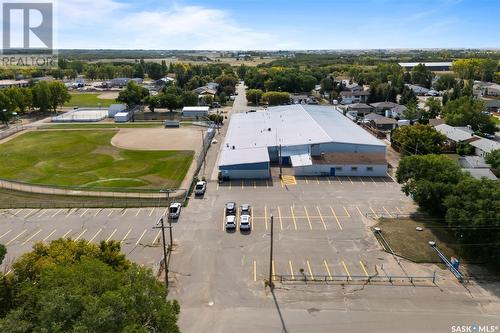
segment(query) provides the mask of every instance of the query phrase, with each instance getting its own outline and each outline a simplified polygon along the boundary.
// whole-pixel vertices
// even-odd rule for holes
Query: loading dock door
[[[291,162],[291,158],[288,156],[282,156],[282,165],[286,166],[290,166],[292,164]]]
[[[330,171],[330,176],[335,177],[336,168],[331,168]]]

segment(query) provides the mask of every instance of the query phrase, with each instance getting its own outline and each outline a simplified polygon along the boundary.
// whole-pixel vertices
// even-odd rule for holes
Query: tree
[[[440,115],[442,110],[442,106],[440,100],[437,99],[433,97],[431,97],[426,100],[425,105],[427,107],[430,119],[433,119]]]
[[[49,104],[51,109],[55,112],[57,112],[57,108],[63,106],[67,102],[71,101],[71,96],[68,91],[67,87],[61,82],[57,81],[53,81],[48,83],[50,93]]]
[[[412,83],[418,85],[428,88],[430,89],[433,76],[432,72],[424,65],[422,64],[418,64],[418,65],[413,67],[411,71],[411,75]]]
[[[444,155],[434,155],[416,155],[404,157],[400,162],[396,175],[398,183],[402,184],[402,190],[406,195],[410,195],[420,207],[429,212],[443,216],[446,211],[444,204],[445,197],[451,193],[454,187],[464,176],[458,164]]]
[[[444,199],[444,206],[446,210],[446,221],[454,232],[456,237],[461,244],[463,253],[483,261],[500,262],[500,245],[498,241],[500,238],[500,200],[500,185],[498,181],[485,179],[477,180],[471,177],[464,177],[452,190],[448,196]],[[469,244],[479,244],[479,246]]]
[[[496,125],[488,114],[483,113],[484,109],[484,103],[468,96],[465,96],[458,99],[448,101],[443,108],[442,113],[447,124],[451,126],[466,126],[470,125],[474,131],[479,131],[483,133],[494,133],[496,129]]]
[[[271,91],[263,94],[262,97],[263,101],[269,104],[270,106],[275,105],[279,105],[286,104],[290,103],[290,97],[289,93],[283,92],[277,92]]]
[[[447,137],[440,133],[431,126],[427,125],[417,124],[412,126],[403,126],[392,131],[391,138],[392,144],[404,155],[418,154],[422,155],[429,154],[435,154],[440,153]]]
[[[160,99],[160,103],[162,107],[168,108],[170,112],[173,112],[173,110],[179,108],[181,104],[179,98],[176,94],[168,92],[161,95]]]
[[[399,104],[403,105],[407,105],[411,103],[413,103],[417,104],[418,102],[418,100],[415,94],[411,89],[406,86],[404,86],[399,102]]]
[[[0,265],[2,264],[4,259],[7,252],[7,251],[6,247],[2,244],[0,244]]]
[[[486,154],[485,159],[486,162],[491,165],[494,170],[495,174],[500,174],[500,149],[498,149],[491,151],[492,152]]]
[[[454,75],[452,74],[442,74],[437,80],[434,85],[434,88],[438,91],[446,91],[451,89],[455,87],[457,83]]]
[[[157,94],[156,96],[148,96],[144,99],[144,103],[147,104],[151,112],[155,112],[155,109],[159,107],[160,107],[160,98]]]
[[[465,142],[461,141],[457,143],[456,148],[456,153],[460,155],[460,156],[473,155],[475,151],[475,148],[467,142]]]
[[[424,113],[424,109],[419,108],[416,102],[412,101],[413,102],[408,103],[405,110],[403,111],[403,115],[407,120],[414,121],[419,121],[421,120]]]
[[[181,102],[182,106],[194,106],[198,105],[198,96],[194,93],[190,91],[183,91],[180,97]]]
[[[131,108],[141,104],[148,95],[149,97],[149,91],[145,88],[139,85],[133,81],[129,81],[125,90],[121,91],[118,96],[117,101],[121,102],[126,103],[129,108]]]
[[[76,247],[79,251],[67,251],[59,246],[56,252],[48,246],[49,252],[23,255],[21,259],[37,257],[38,266],[32,267],[38,274],[27,280],[25,275],[19,273],[15,263],[13,272],[14,278],[6,283],[13,294],[12,307],[0,321],[0,331],[5,332],[147,332],[151,331],[162,332],[179,332],[176,322],[181,308],[176,301],[167,301],[165,288],[152,274],[150,270],[132,264],[126,260],[127,265],[111,265],[97,257],[109,250],[114,254],[119,245],[116,241],[112,246],[99,251],[96,246],[83,241],[57,240],[58,245],[63,242],[72,249]]]
[[[263,91],[259,89],[249,89],[246,94],[247,99],[249,103],[251,103],[255,105],[258,105],[262,99]]]
[[[165,75],[165,71],[164,73],[163,68],[160,64],[156,63],[148,63],[146,67],[147,69],[147,73],[150,78],[154,80],[157,80],[161,78]]]
[[[42,112],[47,112],[51,107],[51,93],[50,88],[48,82],[44,81],[40,81],[32,87],[33,101],[33,105],[38,108]]]
[[[495,59],[484,59],[472,58],[470,59],[461,59],[453,61],[452,69],[460,78],[470,80],[475,80],[492,81],[494,74],[498,69],[498,61]]]

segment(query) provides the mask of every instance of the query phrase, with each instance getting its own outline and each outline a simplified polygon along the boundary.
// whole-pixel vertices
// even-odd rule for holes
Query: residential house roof
[[[368,91],[343,91],[339,94],[342,96],[348,97],[351,96],[367,96],[371,93]]]
[[[494,150],[499,149],[500,149],[500,143],[497,142],[489,139],[482,138],[469,143],[473,146],[483,151],[488,153]]]
[[[365,121],[372,121],[376,124],[382,125],[383,124],[397,124],[397,122],[396,120],[392,118],[388,118],[374,113],[367,114],[364,118]]]
[[[476,156],[466,156],[462,157],[459,157],[458,161],[461,167],[464,168],[490,168],[490,165],[486,163],[484,157]]]
[[[468,172],[469,172],[472,177],[477,179],[486,178],[492,180],[497,180],[497,177],[493,174],[491,170],[486,168],[464,168],[461,170]]]
[[[348,109],[365,109],[369,110],[373,109],[373,107],[367,104],[363,103],[356,103],[348,105]]]
[[[474,138],[473,133],[467,131],[461,128],[454,127],[446,124],[443,124],[435,126],[435,129],[439,132],[443,134],[449,139],[456,142],[462,141],[469,140],[472,138]]]
[[[399,105],[397,103],[385,101],[386,102],[382,102],[372,103],[370,105],[378,109],[391,109]]]

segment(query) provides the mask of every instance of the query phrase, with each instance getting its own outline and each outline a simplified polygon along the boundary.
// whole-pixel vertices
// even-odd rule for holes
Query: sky
[[[284,0],[60,0],[56,0],[56,48],[103,49],[257,50],[354,49],[407,48],[500,48],[500,0]]]

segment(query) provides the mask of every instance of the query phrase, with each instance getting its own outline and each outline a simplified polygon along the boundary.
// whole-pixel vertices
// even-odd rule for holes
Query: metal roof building
[[[219,157],[219,169],[223,178],[230,179],[245,179],[266,178],[270,177],[270,163],[280,163],[284,165],[293,167],[295,175],[363,175],[384,176],[387,170],[387,163],[382,163],[376,166],[359,168],[350,166],[357,160],[351,157],[343,163],[337,159],[333,165],[317,162],[326,154],[345,153],[369,155],[374,154],[385,160],[386,145],[351,121],[335,108],[327,106],[305,105],[287,105],[285,106],[271,107],[264,111],[233,114],[223,147]]]
[[[407,70],[411,70],[414,67],[420,64],[422,64],[426,67],[432,71],[450,71],[452,66],[452,62],[407,62],[405,63],[399,63],[399,65]]]

